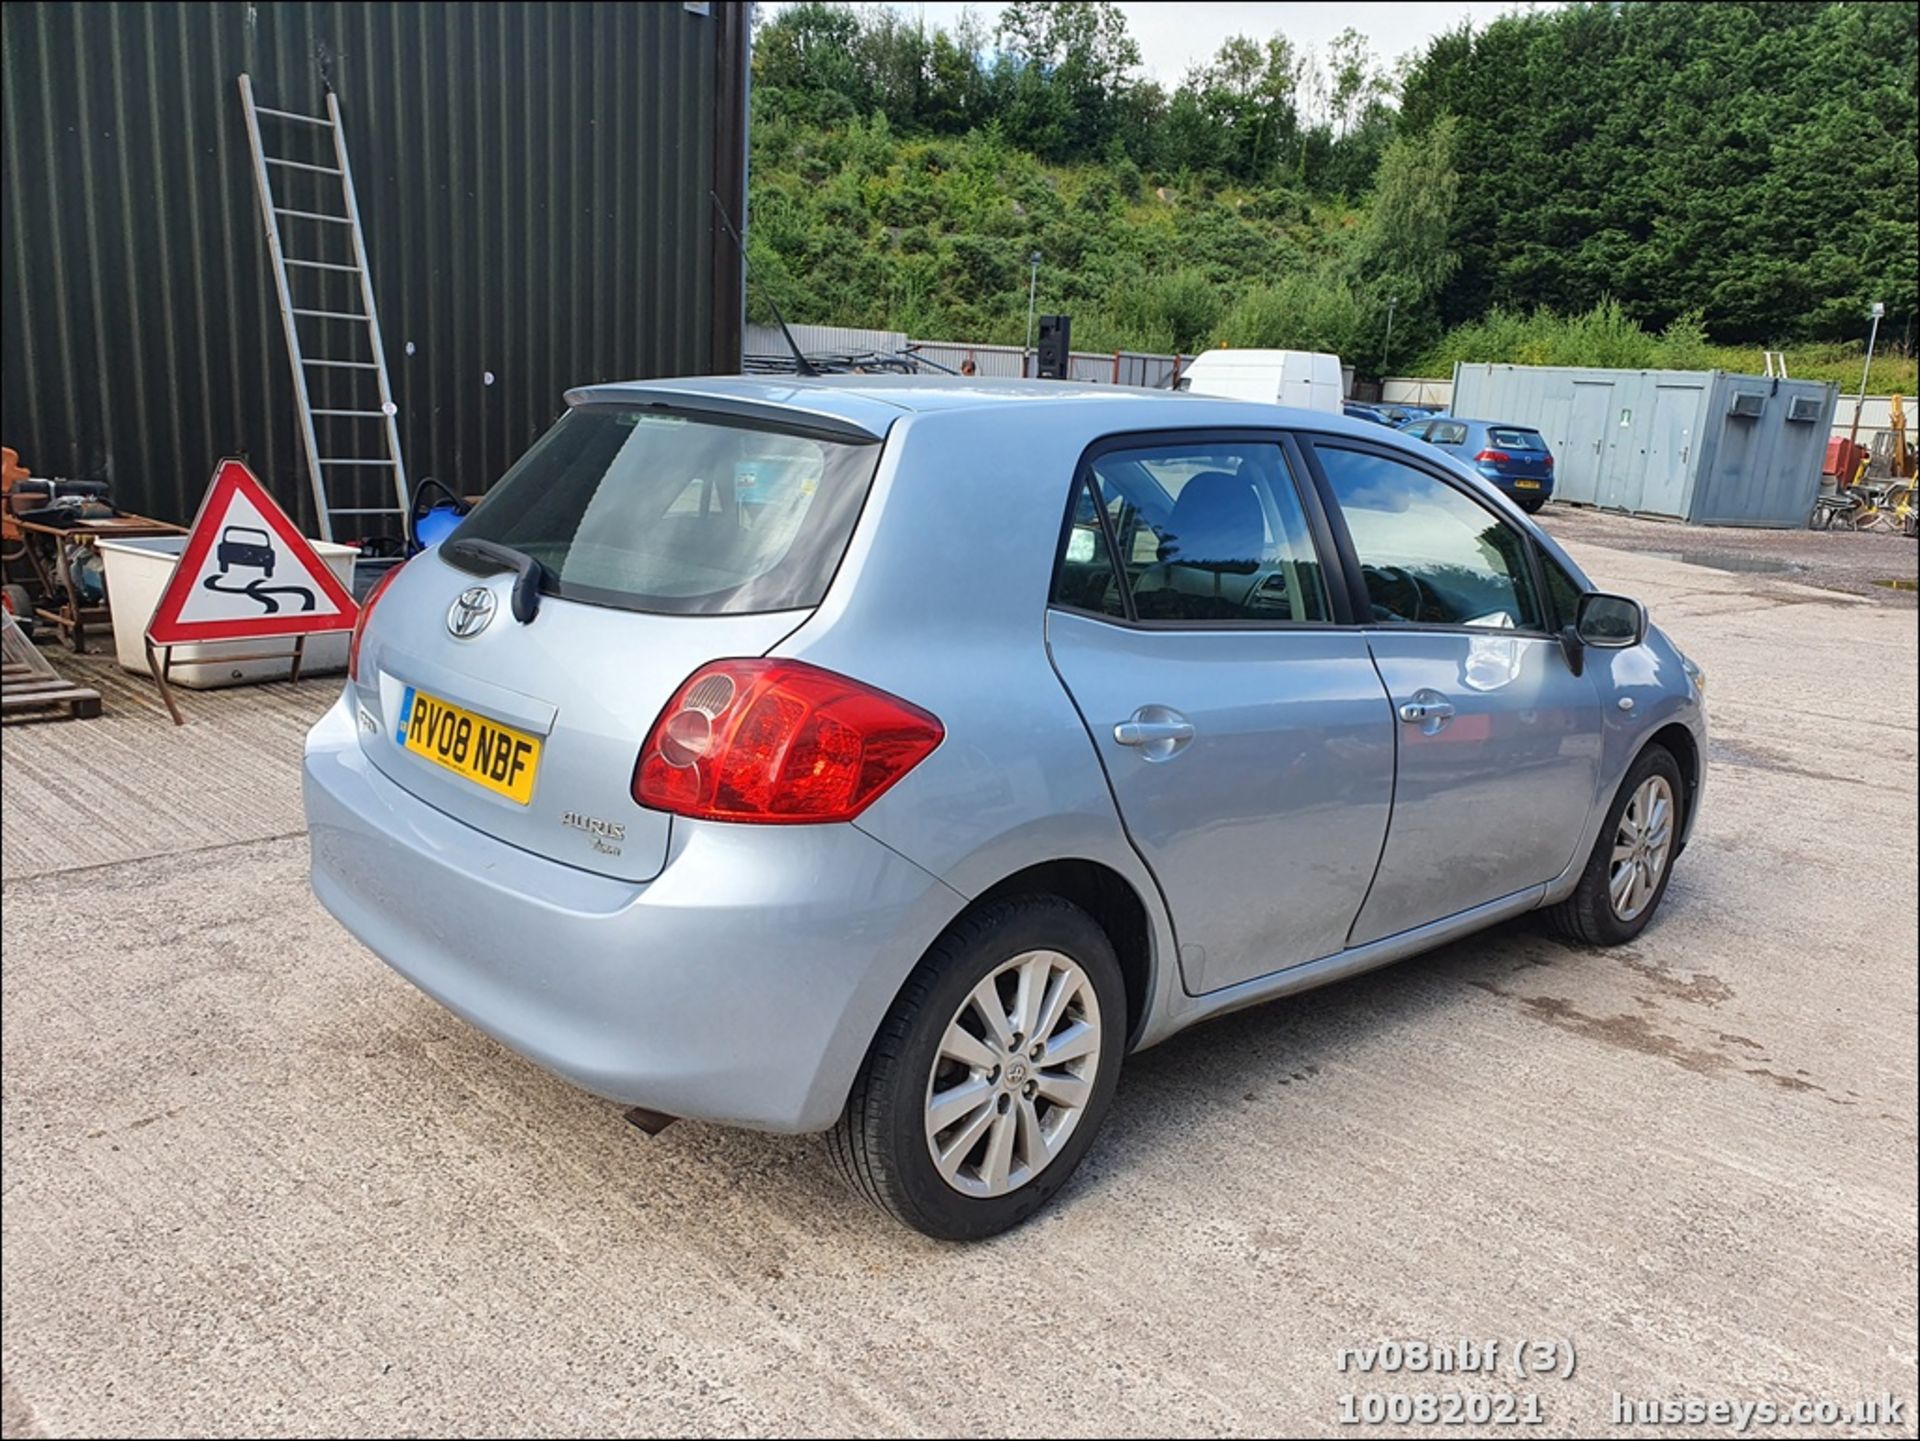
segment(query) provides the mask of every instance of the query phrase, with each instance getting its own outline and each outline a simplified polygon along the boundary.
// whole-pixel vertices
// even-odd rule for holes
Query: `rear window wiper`
[[[448,561],[463,568],[482,572],[512,570],[517,575],[511,594],[511,610],[516,621],[524,625],[531,622],[538,612],[545,569],[537,559],[518,549],[480,538],[453,538],[442,543],[439,550]]]

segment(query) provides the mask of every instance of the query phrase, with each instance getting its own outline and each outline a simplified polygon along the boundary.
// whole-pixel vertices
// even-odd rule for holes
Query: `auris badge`
[[[450,606],[447,618],[447,627],[451,635],[460,639],[472,638],[485,630],[492,620],[497,604],[493,590],[483,586],[466,588]]]
[[[560,818],[562,825],[584,832],[588,835],[591,846],[597,851],[611,855],[621,855],[621,847],[614,843],[624,840],[624,824],[605,820],[575,811],[566,811]]]

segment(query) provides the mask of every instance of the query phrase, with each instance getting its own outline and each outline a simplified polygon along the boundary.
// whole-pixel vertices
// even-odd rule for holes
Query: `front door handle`
[[[1192,741],[1196,734],[1196,727],[1176,710],[1162,706],[1144,706],[1137,709],[1128,720],[1115,724],[1113,734],[1116,744],[1138,749],[1147,760],[1163,760],[1173,755]]]

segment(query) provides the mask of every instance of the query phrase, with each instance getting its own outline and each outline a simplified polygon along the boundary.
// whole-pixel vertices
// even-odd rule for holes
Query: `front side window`
[[[1325,622],[1331,618],[1325,583],[1298,490],[1278,444],[1256,442],[1174,443],[1101,453],[1082,477],[1056,588],[1056,602],[1114,615],[1116,602],[1142,622]],[[1118,575],[1098,538],[1098,505],[1117,548]]]
[[[817,606],[846,548],[879,457],[880,445],[844,442],[651,407],[596,404],[570,410],[501,480],[454,534],[511,546],[541,562],[549,592],[567,599],[663,614],[739,614]]]
[[[1374,623],[1542,629],[1542,611],[1533,582],[1524,538],[1472,498],[1430,474],[1384,456],[1322,444],[1315,448],[1335,495],[1359,561]]]
[[[1585,590],[1552,555],[1542,550],[1540,558],[1552,606],[1554,627],[1562,627],[1573,624],[1576,620],[1579,602]]]

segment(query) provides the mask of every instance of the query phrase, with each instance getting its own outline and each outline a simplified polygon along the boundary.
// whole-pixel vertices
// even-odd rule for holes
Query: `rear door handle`
[[[1430,688],[1422,688],[1397,707],[1397,714],[1403,723],[1418,726],[1422,733],[1429,736],[1436,735],[1450,723],[1456,713],[1456,707],[1439,692]]]
[[[1129,721],[1115,725],[1114,732],[1116,742],[1124,746],[1141,747],[1163,742],[1183,742],[1191,740],[1195,734],[1195,727],[1188,721]]]
[[[1155,761],[1169,758],[1193,740],[1196,734],[1196,727],[1178,712],[1163,706],[1142,706],[1127,720],[1113,726],[1114,741],[1119,745],[1138,749],[1146,759]]]

